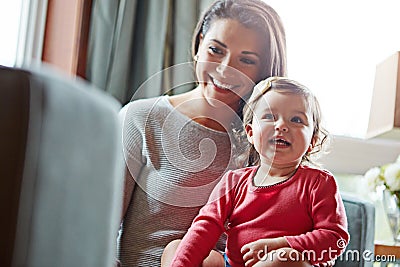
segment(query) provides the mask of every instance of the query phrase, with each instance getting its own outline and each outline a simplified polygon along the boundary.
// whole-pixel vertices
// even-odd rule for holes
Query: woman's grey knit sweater
[[[166,96],[133,101],[124,107],[120,114],[124,114],[123,125],[123,138],[125,159],[130,173],[135,179],[135,184],[129,206],[122,225],[121,235],[119,239],[119,258],[123,266],[138,266],[153,267],[160,266],[160,257],[165,246],[172,240],[182,238],[200,209],[206,202],[212,190],[223,174],[229,169],[240,167],[235,162],[236,158],[233,147],[235,140],[230,134],[209,129],[195,122],[174,109]]]

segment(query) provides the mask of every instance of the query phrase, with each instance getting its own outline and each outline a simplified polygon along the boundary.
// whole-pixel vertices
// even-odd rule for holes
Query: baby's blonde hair
[[[245,127],[253,122],[254,110],[256,106],[260,101],[265,93],[272,90],[283,94],[294,94],[303,96],[308,104],[311,112],[314,126],[312,140],[314,140],[312,150],[306,152],[302,159],[302,163],[311,163],[317,165],[311,158],[311,156],[323,151],[323,145],[327,142],[329,134],[328,131],[321,126],[322,115],[320,106],[318,100],[310,90],[305,86],[293,80],[283,77],[271,77],[260,82],[256,85],[250,98],[244,107],[243,124]],[[248,152],[248,166],[257,165],[259,164],[259,156],[253,145],[250,145]]]

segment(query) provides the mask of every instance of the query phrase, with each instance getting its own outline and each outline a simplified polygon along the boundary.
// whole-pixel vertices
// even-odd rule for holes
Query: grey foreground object
[[[77,266],[111,266],[115,260],[116,238],[120,221],[124,163],[122,152],[121,129],[118,114],[120,106],[116,100],[86,83],[80,80],[73,80],[57,73],[48,67],[42,67],[34,69],[21,69],[0,67],[0,145],[1,151],[0,166],[0,266],[48,267]]]

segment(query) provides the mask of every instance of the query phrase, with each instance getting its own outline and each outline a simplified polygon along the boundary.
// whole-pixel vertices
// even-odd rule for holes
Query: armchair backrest
[[[81,81],[73,81],[56,73],[50,69],[28,70],[0,67],[0,118],[1,126],[0,148],[0,213],[2,217],[0,221],[0,266],[52,267],[57,266],[111,266],[115,258],[116,242],[121,211],[123,169],[123,162],[120,127],[118,117],[119,103],[111,97]]]

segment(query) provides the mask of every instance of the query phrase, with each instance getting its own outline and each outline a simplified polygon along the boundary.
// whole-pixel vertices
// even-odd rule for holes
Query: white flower
[[[379,175],[381,171],[379,167],[375,167],[370,169],[365,173],[364,177],[367,179],[367,184],[371,191],[373,191],[375,190],[377,186],[378,186],[383,183],[382,182]]]
[[[384,176],[386,181],[387,187],[388,185],[389,190],[393,191],[397,191],[400,190],[400,162],[396,162],[388,165],[387,166],[384,172]]]

